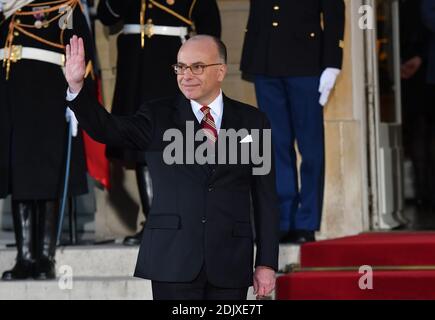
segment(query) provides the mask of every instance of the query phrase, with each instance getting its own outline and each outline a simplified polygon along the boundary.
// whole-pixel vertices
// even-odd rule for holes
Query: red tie
[[[215,123],[210,111],[210,108],[207,106],[203,106],[200,110],[203,112],[204,116],[201,122],[201,126],[204,131],[205,134],[212,143],[216,142],[218,136]]]

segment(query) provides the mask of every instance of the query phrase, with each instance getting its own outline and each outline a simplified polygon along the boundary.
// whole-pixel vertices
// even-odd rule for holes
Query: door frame
[[[400,53],[399,0],[382,0],[391,2],[393,54],[395,118],[393,122],[381,122],[380,112],[381,108],[379,70],[377,46],[377,39],[378,29],[376,22],[373,29],[365,29],[366,69],[366,90],[367,112],[367,137],[369,144],[368,151],[369,177],[369,200],[370,230],[386,230],[395,228],[406,222],[402,215],[403,209],[403,153],[401,133],[402,115],[400,78]],[[370,5],[373,9],[373,13],[376,21],[378,0],[366,0],[366,5]]]

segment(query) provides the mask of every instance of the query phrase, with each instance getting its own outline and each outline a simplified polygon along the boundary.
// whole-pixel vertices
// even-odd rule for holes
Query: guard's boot
[[[132,236],[128,236],[124,239],[123,244],[127,246],[133,246],[140,245],[142,239],[143,231],[143,227],[144,229],[143,225],[141,229],[139,232]]]
[[[4,272],[2,276],[2,280],[21,280],[26,279],[32,276],[34,264],[34,253],[33,231],[35,215],[36,205],[35,201],[18,201],[12,200],[12,208],[13,222],[16,242],[17,252],[16,264],[12,269]]]
[[[38,200],[38,213],[37,211],[38,218],[37,253],[36,258],[35,271],[33,277],[37,280],[44,280],[55,279],[56,275],[55,266],[55,259],[58,224],[59,212],[59,202],[50,200]]]
[[[138,187],[142,208],[143,213],[146,219],[149,213],[151,200],[150,200],[152,193],[150,177],[146,173],[146,166],[138,164],[136,168],[136,175]],[[129,246],[141,245],[142,238],[144,225],[143,224],[141,230],[133,236],[128,236],[124,239],[123,244]]]

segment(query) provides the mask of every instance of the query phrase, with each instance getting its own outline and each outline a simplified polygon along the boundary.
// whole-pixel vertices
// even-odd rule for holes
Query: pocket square
[[[240,142],[241,143],[249,143],[253,142],[252,137],[251,135],[248,135],[244,137]]]

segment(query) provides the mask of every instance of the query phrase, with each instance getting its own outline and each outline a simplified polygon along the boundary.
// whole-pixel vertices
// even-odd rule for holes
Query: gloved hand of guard
[[[331,90],[335,87],[336,80],[341,70],[336,68],[326,68],[323,72],[320,79],[319,91],[321,94],[319,101],[319,103],[323,106],[325,106],[328,101]]]
[[[65,113],[66,120],[72,128],[71,132],[73,137],[76,137],[78,133],[78,121],[73,111],[68,107],[66,109],[66,115]]]

